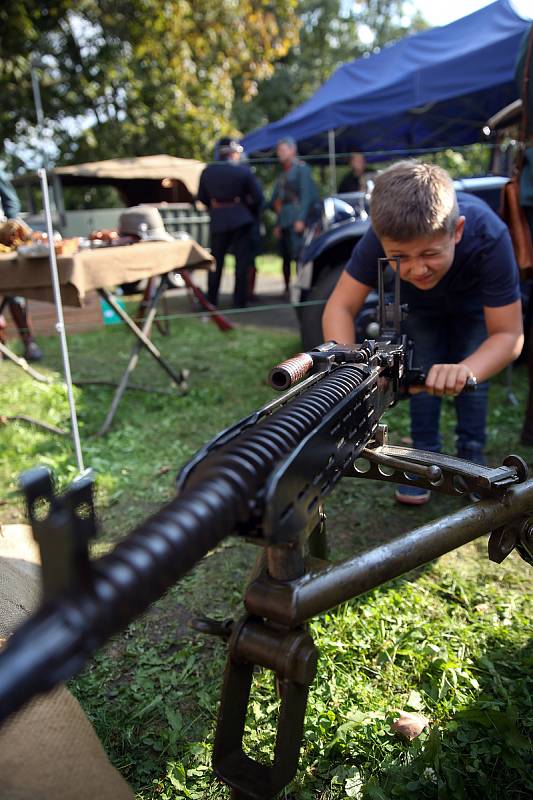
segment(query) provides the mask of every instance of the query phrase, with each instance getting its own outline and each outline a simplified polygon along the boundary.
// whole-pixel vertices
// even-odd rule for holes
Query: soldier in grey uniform
[[[289,289],[292,260],[297,260],[302,244],[306,218],[319,197],[318,189],[313,179],[309,166],[297,158],[296,142],[290,137],[285,137],[278,142],[276,150],[282,171],[275,184],[269,207],[273,209],[277,216],[275,234],[280,246],[280,251],[283,261],[283,274],[286,294]]]

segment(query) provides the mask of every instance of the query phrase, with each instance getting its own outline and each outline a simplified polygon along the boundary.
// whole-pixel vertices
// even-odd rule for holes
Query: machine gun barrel
[[[314,364],[312,356],[308,353],[302,352],[274,367],[269,374],[268,381],[271,387],[277,390],[283,391],[288,389],[306,376],[313,367]]]
[[[124,542],[119,543],[113,552],[91,563],[90,585],[75,587],[46,603],[14,633],[0,655],[0,720],[5,719],[35,694],[45,691],[79,671],[88,657],[110,636],[125,627],[189,570],[211,549],[232,532],[237,513],[238,495],[223,490],[223,481],[217,486],[214,481],[207,481],[170,503],[134,530]]]
[[[245,526],[261,504],[261,493],[270,474],[334,408],[349,396],[356,397],[358,388],[367,376],[356,365],[343,365],[301,395],[253,427],[245,429],[228,442],[207,455],[188,476],[180,495],[138,527],[110,553],[92,562],[82,572],[89,580],[81,581],[73,574],[71,588],[47,599],[42,608],[16,631],[0,654],[0,720],[5,719],[33,696],[72,676],[105,640],[126,626],[181,578],[211,549],[241,526]],[[43,499],[53,504],[53,498],[34,496],[28,510],[33,523],[36,519],[33,506]],[[41,538],[54,537],[53,512],[50,518],[51,529]],[[74,529],[80,523],[74,514]],[[46,566],[42,548],[43,573]],[[66,514],[62,507],[57,513]]]

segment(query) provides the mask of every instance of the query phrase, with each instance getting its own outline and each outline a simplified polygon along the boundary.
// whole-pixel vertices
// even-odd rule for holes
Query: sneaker
[[[395,492],[395,498],[398,503],[409,505],[423,505],[430,501],[431,491],[422,487],[405,485],[406,486],[399,486]]]
[[[42,360],[43,354],[41,350],[35,342],[29,342],[25,347],[24,354],[24,358],[29,362],[36,362]]]

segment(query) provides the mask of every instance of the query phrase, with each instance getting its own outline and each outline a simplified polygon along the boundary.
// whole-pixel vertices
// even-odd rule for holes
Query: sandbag
[[[95,732],[76,699],[61,685],[49,693],[34,700],[0,727],[0,798],[6,800],[133,800],[134,794],[119,773],[110,763]],[[40,595],[39,554],[29,526],[21,525],[0,525],[0,643],[38,604]]]

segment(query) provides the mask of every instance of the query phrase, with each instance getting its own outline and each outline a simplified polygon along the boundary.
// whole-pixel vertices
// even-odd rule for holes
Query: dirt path
[[[259,270],[256,286],[258,301],[251,304],[244,310],[238,310],[234,313],[228,313],[228,317],[236,324],[240,326],[268,327],[298,332],[298,325],[295,311],[284,294],[282,277],[269,274],[262,274]],[[201,309],[193,310],[189,300],[182,290],[176,290],[167,294],[167,312],[162,305],[161,314],[201,313]],[[232,272],[226,270],[222,280],[219,306],[222,311],[229,310],[233,307],[232,298],[234,276]],[[200,288],[205,292],[207,285],[207,279],[205,275],[198,273],[196,279]]]

